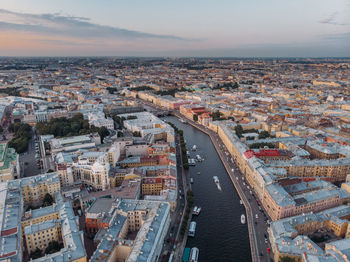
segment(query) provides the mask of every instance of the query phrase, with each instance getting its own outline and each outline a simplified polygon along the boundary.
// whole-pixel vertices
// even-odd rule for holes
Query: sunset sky
[[[69,56],[73,55],[120,56],[290,56],[350,56],[350,0],[180,0],[175,1],[159,0],[136,0],[130,1],[104,0],[0,0],[0,56]]]

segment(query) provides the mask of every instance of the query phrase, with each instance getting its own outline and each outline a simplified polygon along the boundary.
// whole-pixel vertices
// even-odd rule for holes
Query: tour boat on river
[[[244,224],[246,223],[246,219],[244,214],[242,214],[241,217],[241,223]]]

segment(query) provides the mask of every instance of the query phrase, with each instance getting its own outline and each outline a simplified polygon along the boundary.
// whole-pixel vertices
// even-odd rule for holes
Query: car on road
[[[268,254],[270,254],[271,251],[269,247],[267,249]]]
[[[258,219],[258,214],[255,215],[256,219]]]
[[[267,238],[265,238],[265,244],[269,243],[268,242]]]

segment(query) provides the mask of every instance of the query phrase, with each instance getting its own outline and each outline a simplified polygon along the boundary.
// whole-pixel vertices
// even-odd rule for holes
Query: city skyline
[[[349,45],[350,39],[350,2],[346,0],[329,1],[325,0],[304,2],[299,0],[291,2],[281,1],[220,1],[220,3],[207,1],[196,2],[178,1],[174,3],[158,1],[136,1],[129,3],[118,1],[111,3],[107,1],[62,1],[47,2],[40,0],[33,1],[17,0],[13,1],[5,0],[0,4],[0,56],[188,56],[231,57],[350,57]]]

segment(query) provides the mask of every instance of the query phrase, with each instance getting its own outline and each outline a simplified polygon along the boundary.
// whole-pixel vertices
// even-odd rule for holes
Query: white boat
[[[198,262],[199,250],[198,248],[194,247],[191,250],[189,260],[189,262]]]
[[[193,144],[192,151],[196,151],[197,147],[198,146],[194,145]]]
[[[201,211],[201,207],[198,207],[196,213],[194,213],[198,216],[199,215]]]
[[[242,205],[242,200],[240,200],[240,204]]]
[[[217,185],[219,182],[219,180],[217,176],[213,176],[214,181]]]
[[[186,123],[188,122],[184,119],[180,119],[180,122],[182,123]]]
[[[196,224],[195,220],[194,222],[193,220],[190,224],[188,235],[188,236],[193,237],[195,236]]]
[[[196,205],[193,209],[192,214],[195,215],[198,209],[198,207]]]
[[[216,183],[217,187],[220,191],[222,190],[221,187],[220,182],[217,176],[213,176],[214,182]]]
[[[193,178],[190,178],[190,183],[193,184],[194,182]]]
[[[203,161],[203,157],[202,159],[200,155],[196,155],[196,160],[199,162]]]
[[[200,175],[200,171],[198,171],[197,174]]]
[[[190,152],[188,151],[186,151],[187,156],[190,156]]]
[[[189,160],[188,158],[188,165],[191,166],[195,166],[196,164],[196,163],[195,159],[190,158]]]
[[[246,219],[244,214],[242,214],[241,217],[241,223],[244,224],[246,223]]]

